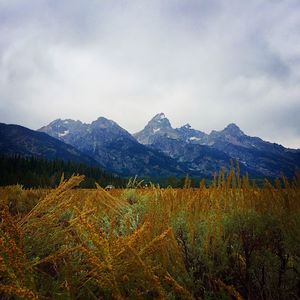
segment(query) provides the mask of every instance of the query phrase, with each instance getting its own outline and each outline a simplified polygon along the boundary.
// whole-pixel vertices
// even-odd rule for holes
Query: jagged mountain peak
[[[164,128],[172,128],[170,121],[166,117],[164,113],[161,113],[157,114],[148,122],[147,126],[155,129]]]
[[[164,119],[166,119],[166,117],[164,113],[162,112],[157,114],[152,118],[153,122],[155,120],[156,121]]]
[[[231,123],[229,124],[224,128],[222,132],[228,133],[234,135],[244,135],[243,131],[234,123]]]
[[[172,127],[170,122],[166,117],[164,113],[159,113],[152,118],[145,127],[144,129],[139,132],[134,134],[134,136],[140,143],[145,144],[151,144],[156,137],[163,137],[167,138],[176,139],[178,138],[178,134],[176,130]]]
[[[239,126],[234,123],[230,123],[223,129],[228,130],[240,130]]]
[[[119,127],[119,125],[115,122],[111,120],[101,116],[102,117],[98,117],[97,120],[94,121],[90,124],[93,126],[97,126],[103,128],[115,127]]]
[[[69,134],[72,133],[76,132],[85,126],[82,122],[78,120],[76,121],[72,119],[56,119],[47,125],[39,129],[38,131],[44,132],[56,138],[58,138],[64,141],[64,142],[68,142]]]
[[[134,140],[134,139],[131,134],[114,121],[106,118],[104,117],[99,117],[98,119],[94,121],[88,126],[87,131],[88,134],[94,137],[94,139],[99,139],[103,141],[112,141],[115,139],[125,138],[130,140]]]
[[[59,119],[61,118],[57,119],[51,122],[51,124],[50,122],[48,126],[53,125],[60,124],[69,125],[67,124],[79,123],[83,123],[79,120],[76,121],[72,119]]]

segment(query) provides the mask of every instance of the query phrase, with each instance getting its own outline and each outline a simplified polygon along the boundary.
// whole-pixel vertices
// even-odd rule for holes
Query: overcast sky
[[[246,133],[291,147],[300,148],[300,0],[294,0],[150,0],[146,1],[62,0],[0,0],[0,122],[19,124],[36,129],[58,118],[70,118],[90,122],[102,115],[115,121],[130,132],[140,131],[155,113],[164,112],[175,128],[189,122],[194,128],[210,133],[212,129],[220,130],[233,121]]]

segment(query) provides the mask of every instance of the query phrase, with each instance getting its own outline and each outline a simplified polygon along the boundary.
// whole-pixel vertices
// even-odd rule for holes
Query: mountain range
[[[107,171],[126,176],[136,175],[153,177],[182,176],[188,174],[192,176],[211,176],[222,168],[229,170],[231,160],[238,160],[240,165],[241,173],[256,177],[278,177],[283,173],[288,177],[292,177],[300,166],[300,150],[286,148],[280,145],[268,142],[256,137],[247,136],[236,124],[230,124],[221,131],[213,131],[209,134],[193,128],[188,124],[178,128],[173,128],[170,122],[163,113],[159,113],[150,120],[142,130],[132,135],[113,121],[101,117],[89,124],[69,119],[64,120],[58,119],[36,131],[17,125],[0,124],[0,153],[9,154],[32,155],[52,159],[56,158],[78,162],[101,167]]]
[[[266,176],[275,177],[279,176],[283,173],[290,178],[294,175],[296,167],[300,165],[300,150],[289,149],[277,144],[264,141],[257,137],[251,137],[247,135],[235,124],[230,124],[221,131],[213,131],[209,134],[194,129],[188,124],[174,129],[163,113],[160,113],[150,120],[143,130],[133,135],[141,143],[162,151],[164,153],[185,163],[190,170],[211,173],[221,167],[228,168],[228,162],[231,159],[239,161],[242,172],[247,172],[254,176]]]
[[[230,164],[230,160],[239,160],[241,172],[256,176],[278,177],[283,173],[290,178],[294,175],[296,168],[300,166],[300,150],[289,149],[277,144],[264,141],[257,137],[247,136],[236,124],[230,124],[221,131],[213,131],[209,134],[194,129],[188,124],[178,128],[173,128],[170,122],[163,113],[159,113],[150,120],[144,129],[132,135],[113,121],[102,117],[89,124],[69,119],[65,120],[58,119],[43,127],[39,130],[76,148],[94,159],[108,170],[124,175],[163,176],[190,174],[196,176],[209,176],[223,168],[228,171]]]
[[[139,143],[132,135],[113,121],[101,117],[90,124],[86,124],[79,121],[69,120],[56,120],[38,130],[48,134],[53,137],[57,138],[64,142],[72,145],[81,151],[92,157],[105,167],[106,170],[126,176],[130,176],[136,174],[146,176],[165,176],[183,174],[188,171],[183,164],[179,163],[174,159],[164,154],[157,150]]]

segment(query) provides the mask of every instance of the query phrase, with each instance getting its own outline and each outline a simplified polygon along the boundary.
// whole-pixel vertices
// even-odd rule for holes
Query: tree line
[[[103,187],[104,187],[110,184],[116,187],[122,187],[126,186],[126,180],[116,175],[106,172],[99,168],[73,162],[60,160],[49,160],[42,158],[32,156],[28,157],[24,157],[19,155],[14,155],[10,156],[4,155],[0,155],[0,186],[5,186],[9,185],[20,184],[27,188],[51,188],[56,187],[59,183],[63,173],[65,178],[70,178],[73,174],[79,174],[87,176],[80,186],[82,188],[91,188],[95,187],[95,181]]]

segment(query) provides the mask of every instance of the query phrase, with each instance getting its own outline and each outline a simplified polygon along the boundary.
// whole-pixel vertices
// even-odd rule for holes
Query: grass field
[[[85,178],[81,176],[74,176],[53,190],[26,190],[19,186],[4,187],[0,191],[1,202],[0,237],[0,299],[288,299],[300,299],[300,175],[292,183],[284,179],[278,180],[273,185],[266,181],[262,188],[231,172],[227,177],[222,172],[208,188],[203,182],[197,189],[189,188],[188,181],[184,189],[160,189],[154,186],[143,190],[134,184],[129,189],[106,191],[100,188],[88,190],[74,188]]]

